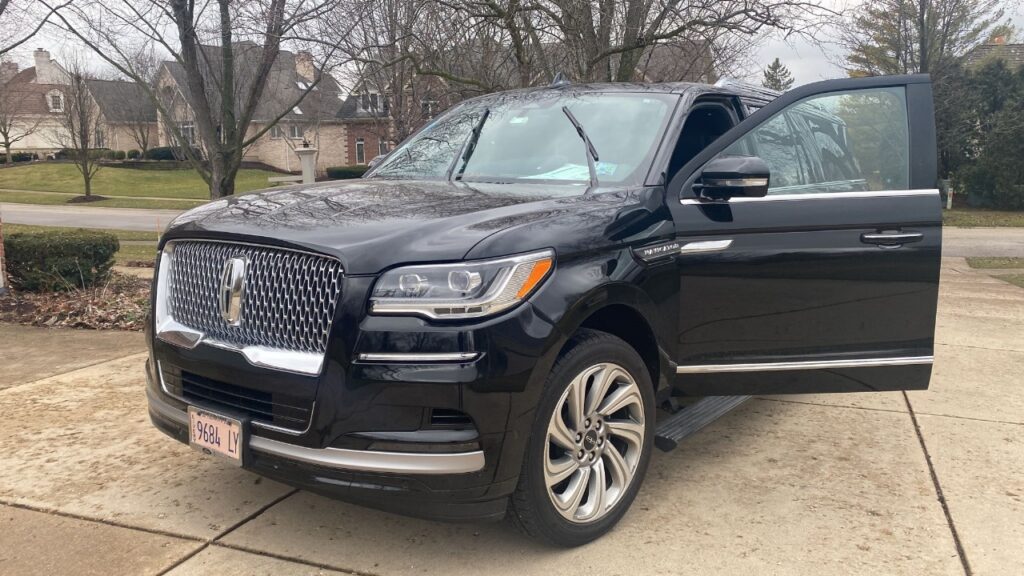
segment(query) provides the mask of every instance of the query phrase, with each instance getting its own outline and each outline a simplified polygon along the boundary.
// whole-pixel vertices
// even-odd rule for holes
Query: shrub
[[[155,160],[175,160],[187,158],[184,148],[174,147],[158,147],[147,150],[144,159]],[[193,149],[194,154],[197,156],[201,156],[198,149]]]
[[[13,152],[11,155],[11,161],[15,163],[32,161],[37,159],[36,153],[18,152]],[[0,164],[6,164],[6,154],[0,153]]]
[[[116,160],[125,160],[126,158],[126,152],[122,150],[118,150],[113,152],[113,159]]]
[[[13,285],[28,291],[53,291],[88,287],[108,279],[114,262],[114,255],[119,249],[119,242],[116,236],[108,233],[78,229],[32,233],[14,233],[4,238],[4,251],[8,273]]]
[[[141,153],[139,150],[135,150],[133,149],[126,152],[126,158],[132,160],[138,159],[141,157]]]
[[[329,167],[325,170],[329,179],[351,179],[360,178],[369,169],[364,165],[354,165],[350,166]]]

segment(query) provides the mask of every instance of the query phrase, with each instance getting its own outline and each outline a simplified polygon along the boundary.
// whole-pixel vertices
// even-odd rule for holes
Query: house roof
[[[270,121],[285,111],[282,121],[335,121],[342,105],[340,85],[330,76],[324,75],[317,87],[310,91],[296,107],[294,104],[314,79],[300,75],[296,68],[296,55],[288,51],[281,51],[275,60],[252,120],[257,123]],[[254,79],[249,72],[255,69],[262,54],[262,47],[250,42],[237,43],[235,50],[237,92],[240,106],[242,95],[248,93]],[[220,95],[215,89],[219,75],[213,72],[220,69],[221,51],[219,46],[203,46],[204,62],[203,74],[208,95],[216,110]],[[187,76],[183,65],[176,61],[165,61],[163,65],[182,93],[187,93]]]
[[[142,87],[133,82],[112,80],[86,80],[89,91],[104,117],[109,122],[157,122],[156,108],[151,99]]]
[[[60,114],[56,111],[52,113],[46,100],[47,94],[55,90],[62,90],[63,86],[52,84],[39,84],[35,82],[36,72],[34,66],[23,70],[16,74],[4,85],[4,90],[11,96],[7,99],[7,103],[12,105],[14,114],[23,115],[43,115],[54,116]]]
[[[966,56],[966,65],[969,67],[975,67],[983,65],[986,62],[997,59],[1003,59],[1010,68],[1017,68],[1024,67],[1024,44],[987,43],[976,46],[969,51]]]

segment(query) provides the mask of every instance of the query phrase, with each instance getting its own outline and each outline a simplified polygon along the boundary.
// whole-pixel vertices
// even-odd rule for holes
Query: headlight
[[[516,305],[530,295],[548,276],[553,266],[553,251],[546,250],[524,255],[490,260],[438,265],[421,265],[398,268],[385,273],[375,284],[371,297],[371,311],[376,314],[417,315],[435,319],[477,318],[492,315]]]

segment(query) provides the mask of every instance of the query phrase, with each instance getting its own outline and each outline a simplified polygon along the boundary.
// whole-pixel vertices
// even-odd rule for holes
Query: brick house
[[[11,107],[9,111],[16,124],[33,127],[32,133],[15,143],[11,151],[39,153],[44,156],[62,148],[63,135],[62,120],[67,87],[71,81],[68,72],[41,47],[34,52],[34,66],[19,71],[11,62],[6,65],[7,80],[3,86],[5,104]],[[130,81],[86,80],[90,97],[100,114],[99,128],[94,135],[93,147],[124,151],[140,149],[139,141],[150,137],[153,143],[156,139],[156,110],[140,87]]]
[[[262,131],[277,118],[282,118],[245,150],[243,160],[265,164],[284,171],[294,172],[299,170],[299,162],[294,150],[305,142],[318,149],[316,168],[320,174],[328,167],[365,163],[387,148],[386,138],[379,138],[372,129],[380,124],[380,119],[369,120],[356,104],[353,110],[352,102],[359,97],[345,95],[335,79],[326,74],[314,88],[308,89],[318,74],[310,54],[281,51],[276,59],[248,130],[250,136]],[[194,125],[194,116],[185,96],[186,77],[184,69],[178,62],[168,61],[161,64],[155,79],[156,86],[170,117],[159,122],[159,141],[162,146],[178,145],[167,123],[175,124],[187,144],[198,145],[198,134]],[[241,93],[247,93],[247,70],[254,70],[262,50],[253,43],[239,42],[234,51],[238,69],[236,73]],[[220,53],[217,47],[204,47],[207,62],[217,63]]]

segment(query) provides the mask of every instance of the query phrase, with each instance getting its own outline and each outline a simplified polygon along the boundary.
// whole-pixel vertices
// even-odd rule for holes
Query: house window
[[[435,109],[437,104],[436,101],[429,100],[423,99],[425,100],[421,100],[421,116],[425,118],[433,118]]]
[[[356,138],[356,164],[365,164],[365,143],[363,138]]]
[[[379,109],[380,99],[379,94],[375,93],[363,93],[361,96],[361,104],[363,109],[369,111],[376,111]]]
[[[106,145],[105,140],[105,135],[102,129],[96,128],[93,135],[94,148],[105,148]]]
[[[379,143],[378,151],[379,155],[384,155],[388,153],[388,144],[386,140],[380,138]]]
[[[179,124],[179,129],[184,144],[191,146],[194,146],[196,141],[194,124],[191,122],[183,122]]]
[[[54,91],[49,93],[47,96],[48,107],[50,112],[64,112],[64,97],[62,93]]]
[[[295,139],[304,139],[304,133],[302,127],[298,125],[289,125],[289,134],[290,138]]]
[[[270,137],[273,139],[279,139],[285,137],[285,133],[283,128],[279,125],[273,125],[270,131]]]

